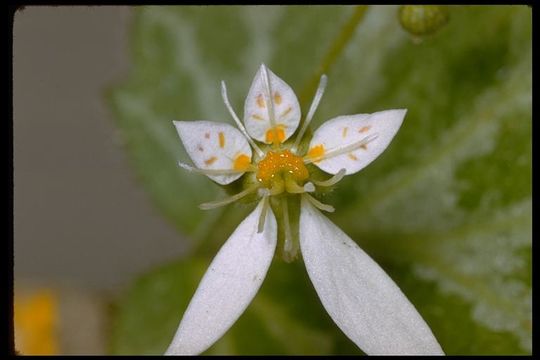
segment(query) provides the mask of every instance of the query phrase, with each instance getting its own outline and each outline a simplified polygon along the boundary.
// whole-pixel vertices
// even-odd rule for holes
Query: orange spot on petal
[[[265,108],[265,101],[262,94],[259,94],[256,99],[257,106],[260,108]]]
[[[347,136],[348,128],[349,127],[344,127],[342,131],[342,137],[345,138]]]
[[[367,144],[363,144],[358,147],[362,148],[360,149],[367,150]]]
[[[249,166],[251,163],[251,159],[245,154],[239,154],[235,159],[233,165],[233,169],[236,170],[243,171],[247,170]]]
[[[292,108],[290,107],[288,107],[280,116],[280,118],[282,118],[291,112]]]
[[[213,156],[208,159],[203,162],[207,165],[210,165],[214,163],[217,159],[217,157]]]
[[[278,105],[282,103],[282,99],[281,95],[277,92],[275,92],[274,95],[274,101],[276,105]]]
[[[282,143],[285,138],[285,133],[283,127],[278,125],[276,128],[274,128],[267,130],[266,135],[266,143]],[[275,137],[277,133],[277,140]]]
[[[321,158],[325,153],[324,145],[320,144],[313,147],[308,151],[307,156],[312,159],[314,159]],[[321,160],[316,160],[313,162],[318,162]]]
[[[218,136],[219,140],[219,144],[220,148],[224,148],[225,144],[225,137],[223,132],[219,132]]]
[[[261,121],[265,119],[261,116],[257,114],[255,114],[251,116],[253,119]]]
[[[354,155],[355,154],[350,153],[348,155],[349,158],[355,161],[359,159]]]
[[[365,126],[359,129],[360,134],[361,133],[367,132],[371,127],[372,126]]]

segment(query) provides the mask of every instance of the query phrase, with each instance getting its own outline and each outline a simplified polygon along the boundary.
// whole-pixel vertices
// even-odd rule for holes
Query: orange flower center
[[[277,182],[283,183],[283,176],[286,176],[286,180],[291,180],[302,185],[309,177],[309,173],[303,161],[302,157],[295,155],[288,150],[285,150],[281,152],[276,152],[270,151],[258,164],[258,170],[256,176],[258,181],[266,188],[272,188],[275,184]]]

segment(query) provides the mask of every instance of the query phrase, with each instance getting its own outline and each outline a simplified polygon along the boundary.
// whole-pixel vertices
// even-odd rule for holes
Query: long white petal
[[[406,114],[406,109],[397,109],[377,112],[372,114],[360,114],[345,116],[340,116],[327,121],[316,130],[310,143],[308,155],[316,166],[328,173],[335,174],[344,168],[347,175],[355,173],[367,166],[383,152],[388,146],[400,127]]]
[[[383,270],[342,231],[303,198],[300,219],[300,240],[301,250],[309,276],[326,310],[343,332],[367,354],[385,355],[440,355],[444,353],[428,326],[398,287]]]
[[[188,154],[198,169],[214,171],[219,170],[238,170],[238,173],[207,175],[210,178],[220,184],[225,185],[230,183],[242,176],[246,165],[251,163],[252,151],[247,141],[240,131],[229,124],[206,121],[173,121],[182,142]]]
[[[275,218],[270,208],[266,214],[264,229],[261,233],[256,232],[263,205],[262,201],[257,207],[238,227],[222,247],[210,265],[195,293],[181,321],[178,329],[165,355],[191,355],[203,352],[222,336],[229,329],[245,310],[258,291],[265,277],[275,251],[277,238],[277,226]]]

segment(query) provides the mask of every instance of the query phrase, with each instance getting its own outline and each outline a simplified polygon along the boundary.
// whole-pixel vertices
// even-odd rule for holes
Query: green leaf
[[[262,61],[294,88],[301,99],[311,96],[313,82],[323,70],[329,77],[328,87],[314,121],[316,125],[335,116],[397,108],[409,109],[403,125],[389,148],[376,161],[355,176],[346,177],[324,201],[337,207],[330,217],[385,268],[423,315],[447,354],[530,354],[532,345],[531,284],[532,203],[531,196],[532,61],[531,12],[527,6],[450,6],[448,24],[418,44],[400,27],[395,6],[371,6],[364,15],[351,6],[221,7],[144,7],[136,10],[132,38],[133,71],[127,80],[110,91],[109,98],[137,174],[165,216],[200,246],[199,254],[213,255],[251,207],[233,206],[224,211],[201,212],[195,206],[223,195],[209,179],[177,169],[176,161],[188,161],[171,120],[196,120],[231,121],[220,99],[219,80],[227,81],[231,102],[239,114],[253,75]],[[337,330],[320,305],[300,262],[290,265],[273,262],[268,279],[247,312],[209,353],[247,354],[280,353],[353,353],[358,350]],[[145,276],[120,302],[112,342],[114,353],[160,353],[165,349],[209,259],[198,261],[187,260]],[[310,102],[301,104],[305,113]]]

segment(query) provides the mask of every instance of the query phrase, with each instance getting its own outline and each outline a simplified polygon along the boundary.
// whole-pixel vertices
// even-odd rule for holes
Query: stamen
[[[335,208],[334,207],[330,205],[324,204],[320,202],[310,195],[306,193],[306,194],[301,195],[306,199],[312,204],[319,209],[323,211],[330,212],[334,212],[335,210]]]
[[[323,187],[327,187],[335,185],[337,183],[344,177],[346,173],[346,169],[343,168],[337,173],[332,177],[326,180],[322,181],[312,180],[312,181],[315,185]]]
[[[242,198],[251,193],[255,191],[259,188],[259,185],[257,184],[246,189],[241,192],[230,197],[225,199],[212,202],[204,203],[199,205],[199,208],[203,210],[208,210],[216,208],[227,205]]]
[[[315,187],[313,183],[311,182],[309,182],[305,184],[304,187],[305,192],[313,192],[315,191]]]
[[[234,120],[239,129],[243,134],[252,147],[257,153],[261,158],[264,157],[264,154],[260,148],[256,144],[248,134],[245,128],[231,106],[228,98],[226,85],[223,80],[221,83],[221,92],[223,100],[227,108]]]
[[[315,95],[307,115],[299,132],[296,138],[293,146],[292,151],[296,153],[299,145],[307,128],[309,125],[324,93],[327,83],[327,76],[323,74],[320,79],[318,87]]]
[[[378,137],[378,134],[371,134],[359,141],[343,147],[335,149],[325,152],[322,156],[311,158],[308,157],[304,158],[304,163],[307,164],[324,160],[337,156],[347,153],[365,145],[374,140]]]
[[[310,182],[306,183],[304,186],[300,186],[291,175],[287,173],[286,175],[285,173],[285,188],[288,193],[292,193],[299,194],[309,192],[313,192],[316,190],[315,189],[314,185]]]
[[[260,233],[264,230],[264,227],[266,216],[268,209],[269,205],[268,196],[264,196],[262,202],[263,200],[263,204],[261,212],[258,223],[258,228],[257,232]]]
[[[279,144],[278,140],[277,125],[275,119],[275,114],[272,97],[272,92],[270,79],[265,65],[262,63],[261,68],[263,80],[266,89],[266,93],[265,95],[270,123],[273,133],[274,131],[273,144],[277,147]]]
[[[239,174],[247,172],[253,172],[257,171],[257,167],[251,166],[247,170],[224,169],[203,169],[197,168],[181,162],[178,162],[178,165],[184,169],[191,172],[207,175],[230,175]]]
[[[285,187],[287,192],[290,193],[297,193],[297,194],[306,192],[305,191],[304,188],[298,185],[294,180],[287,178],[285,182]]]
[[[292,250],[293,245],[291,233],[291,229],[289,219],[287,200],[283,197],[281,200],[282,210],[284,222],[285,239],[284,242],[284,250],[287,254],[288,253]]]

